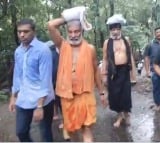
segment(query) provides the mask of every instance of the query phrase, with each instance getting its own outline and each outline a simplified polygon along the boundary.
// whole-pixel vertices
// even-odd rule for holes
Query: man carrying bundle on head
[[[121,14],[116,14],[114,15],[108,19],[107,23],[109,26],[110,34],[110,38],[106,40],[105,40],[103,48],[103,74],[107,74],[108,88],[108,97],[110,109],[117,112],[118,113],[118,117],[116,121],[113,125],[115,126],[113,127],[119,127],[122,121],[125,120],[128,125],[129,123],[129,112],[131,112],[132,103],[131,98],[131,90],[130,75],[130,71],[133,64],[133,57],[131,53],[131,49],[128,41],[122,36],[121,29],[121,25],[125,23],[126,23],[126,21],[122,16]]]
[[[57,95],[59,95],[61,99],[62,109],[64,120],[64,127],[69,133],[71,137],[71,140],[73,140],[73,135],[77,130],[82,129],[83,141],[90,142],[93,140],[91,132],[91,127],[96,121],[96,102],[94,94],[94,88],[96,83],[102,103],[105,105],[106,101],[102,85],[101,86],[100,76],[97,64],[96,53],[95,48],[86,41],[83,37],[83,32],[91,29],[93,27],[86,20],[85,14],[86,10],[86,7],[81,6],[65,10],[62,13],[62,17],[49,21],[48,26],[49,31],[52,39],[57,47],[59,47],[60,51],[59,64],[56,87],[56,91]],[[67,34],[67,40],[63,39],[58,29],[60,26],[66,24]]]

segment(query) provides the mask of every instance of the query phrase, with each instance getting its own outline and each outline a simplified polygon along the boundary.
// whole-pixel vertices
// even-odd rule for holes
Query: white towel
[[[126,19],[123,19],[125,18],[121,15],[123,14],[116,14],[111,17],[109,17],[106,23],[107,24],[109,25],[117,23],[124,24],[126,23]]]
[[[77,6],[79,7],[76,7],[64,10],[61,15],[62,15],[62,17],[66,20],[64,21],[68,22],[72,20],[80,20],[80,22],[82,26],[82,28],[86,31],[90,30],[92,29],[92,25],[87,21],[86,17],[87,11],[87,7],[81,6]]]

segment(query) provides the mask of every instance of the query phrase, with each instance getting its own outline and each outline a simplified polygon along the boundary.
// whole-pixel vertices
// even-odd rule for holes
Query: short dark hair
[[[17,23],[17,27],[21,25],[24,25],[29,24],[30,25],[32,30],[35,31],[35,28],[36,26],[33,20],[31,19],[23,19],[18,22]]]
[[[159,27],[157,27],[153,30],[156,32],[159,28],[160,30],[160,25]]]
[[[114,28],[120,28],[121,30],[121,24],[119,23],[113,23],[115,24],[110,24],[109,26],[109,30],[112,30]]]

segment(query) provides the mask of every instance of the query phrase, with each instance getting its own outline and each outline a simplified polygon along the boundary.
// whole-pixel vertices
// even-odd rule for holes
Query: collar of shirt
[[[32,41],[30,43],[28,48],[24,47],[22,43],[21,42],[20,46],[25,52],[27,51],[32,47],[36,47],[38,39],[36,38],[38,37],[34,37]]]
[[[160,41],[159,40],[155,38],[153,41],[153,43],[158,43],[159,45]]]

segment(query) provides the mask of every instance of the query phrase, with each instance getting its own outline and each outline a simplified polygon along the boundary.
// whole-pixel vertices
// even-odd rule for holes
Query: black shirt
[[[159,49],[153,61],[154,64],[159,65],[160,65],[160,49]]]
[[[150,60],[150,63],[151,71],[154,71],[153,67],[153,63],[156,55],[157,55],[158,52],[159,54],[160,48],[160,44],[158,40],[154,39],[151,43],[147,45],[144,53],[144,56],[148,56]]]

